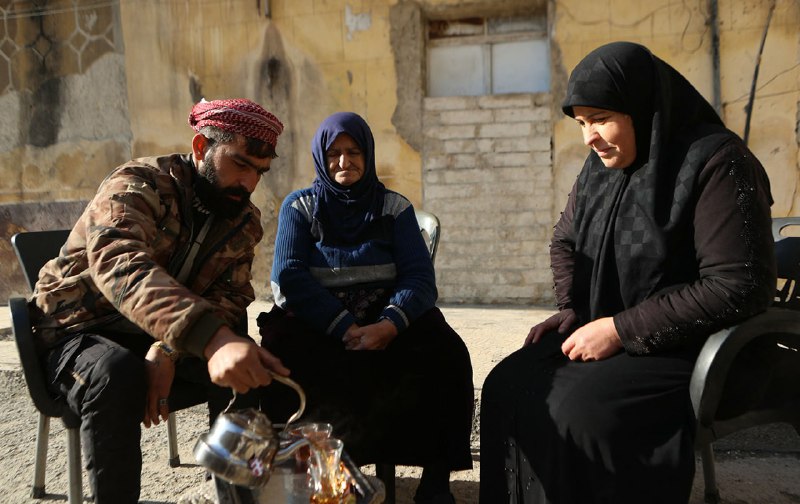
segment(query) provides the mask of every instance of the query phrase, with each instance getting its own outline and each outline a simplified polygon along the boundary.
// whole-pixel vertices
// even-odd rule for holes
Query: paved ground
[[[800,438],[789,426],[770,426],[735,435],[717,443],[717,470],[724,504],[781,504],[800,503]],[[0,487],[6,490],[0,498],[1,503],[47,502],[64,499],[65,487],[63,446],[59,422],[53,422],[47,501],[37,501],[28,497],[32,471],[36,415],[24,388],[13,343],[10,339],[7,307],[0,307],[0,454]],[[454,305],[441,308],[447,319],[465,340],[472,356],[476,389],[480,389],[486,375],[499,360],[519,347],[530,326],[550,315],[553,310],[530,307],[460,306]],[[207,427],[203,408],[193,408],[178,413],[179,439],[183,465],[170,470],[166,463],[166,441],[162,426],[145,431],[143,438],[144,461],[142,503],[177,503],[181,497],[202,486],[202,469],[193,463],[191,452],[195,440]],[[474,470],[454,473],[452,487],[459,504],[476,503],[480,460],[476,437],[473,441]],[[419,473],[413,468],[400,467],[398,471],[397,504],[410,504]],[[702,476],[698,470],[690,504],[702,504]],[[269,308],[268,303],[256,303],[249,311],[251,327],[256,327],[254,319],[258,313]]]

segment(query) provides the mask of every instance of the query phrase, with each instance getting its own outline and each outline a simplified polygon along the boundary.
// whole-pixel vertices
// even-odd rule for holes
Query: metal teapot
[[[228,412],[233,399],[224,412],[218,416],[209,432],[200,436],[194,447],[194,454],[197,461],[215,475],[230,483],[250,488],[265,486],[271,477],[273,462],[279,462],[292,456],[296,450],[309,444],[308,439],[301,439],[279,450],[279,440],[268,417],[264,413],[252,408]],[[306,401],[302,388],[295,381],[275,374],[274,379],[294,389],[300,397],[300,408],[287,420],[287,426],[302,415]]]

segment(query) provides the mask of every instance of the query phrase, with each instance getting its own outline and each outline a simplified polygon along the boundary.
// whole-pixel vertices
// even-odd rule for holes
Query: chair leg
[[[39,499],[45,497],[45,480],[46,466],[49,437],[50,418],[40,412],[38,420],[38,426],[36,440],[36,446],[34,474],[34,479],[31,497]]]
[[[78,428],[67,428],[67,469],[69,482],[68,487],[69,494],[68,499],[68,504],[82,504],[83,500],[82,492],[81,455],[80,437]]]
[[[395,464],[376,464],[376,477],[383,482],[385,489],[385,497],[384,504],[395,504]]]
[[[180,456],[178,450],[177,435],[176,418],[174,412],[170,412],[167,422],[168,448],[169,454],[169,466],[173,468],[180,466]]]
[[[704,501],[708,504],[718,504],[720,501],[720,496],[716,481],[715,470],[715,464],[713,451],[711,443],[704,443],[700,450],[702,462],[705,487]]]

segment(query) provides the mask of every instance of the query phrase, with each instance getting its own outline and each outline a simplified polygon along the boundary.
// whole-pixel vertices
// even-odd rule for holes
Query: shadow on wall
[[[0,264],[6,265],[0,271],[0,304],[4,304],[10,296],[29,296],[29,290],[23,274],[20,268],[10,242],[11,237],[18,232],[56,229],[71,228],[86,206],[89,201],[63,201],[42,203],[35,202],[0,205]]]

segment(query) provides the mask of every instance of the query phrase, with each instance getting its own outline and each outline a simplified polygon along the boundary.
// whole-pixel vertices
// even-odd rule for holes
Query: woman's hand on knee
[[[532,327],[522,346],[527,346],[532,343],[537,343],[546,332],[556,331],[560,334],[565,334],[576,324],[577,317],[573,309],[567,308],[562,310],[540,323]]]
[[[593,321],[579,328],[568,337],[561,346],[562,351],[570,360],[587,361],[603,360],[619,352],[623,346],[612,317],[605,317]]]
[[[378,322],[361,327],[354,325],[349,328],[343,337],[343,341],[347,350],[384,350],[398,334],[396,326],[389,319],[384,319]]]

